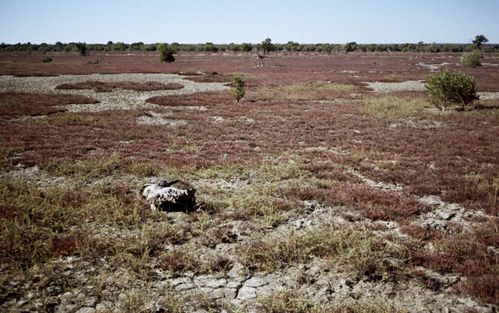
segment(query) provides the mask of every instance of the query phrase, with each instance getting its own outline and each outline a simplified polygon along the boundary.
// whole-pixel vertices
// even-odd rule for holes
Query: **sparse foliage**
[[[245,83],[243,77],[240,75],[235,75],[233,78],[233,86],[232,93],[237,102],[238,102],[244,97],[245,93]]]
[[[468,105],[478,98],[476,91],[476,81],[470,76],[462,72],[450,72],[445,70],[432,76],[427,80],[426,89],[431,102],[440,109],[444,110],[451,105],[457,105],[464,106]]]

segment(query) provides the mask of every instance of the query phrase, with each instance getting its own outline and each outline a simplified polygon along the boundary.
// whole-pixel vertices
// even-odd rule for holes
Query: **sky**
[[[491,43],[499,43],[499,0],[42,0],[0,0],[0,42],[9,43],[25,42],[38,43],[72,42],[105,43],[109,41],[130,43],[134,42],[225,43],[259,42],[270,37],[274,43],[284,43],[291,41],[302,43],[344,43],[354,41],[358,43],[404,43],[408,42],[469,43],[479,34],[485,35]]]

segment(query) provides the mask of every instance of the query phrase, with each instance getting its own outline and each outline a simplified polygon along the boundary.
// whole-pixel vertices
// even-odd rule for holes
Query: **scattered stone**
[[[439,211],[436,213],[438,217],[444,220],[449,220],[453,218],[456,214],[455,212],[449,211]]]
[[[187,121],[179,119],[169,119],[165,117],[171,115],[167,115],[150,111],[147,115],[139,116],[136,120],[137,124],[141,125],[164,126],[176,127],[180,126],[184,126],[188,124]]]
[[[214,123],[222,123],[224,120],[225,119],[221,116],[212,116],[212,119]]]
[[[294,226],[295,230],[299,230],[303,228],[306,228],[311,226],[312,222],[310,219],[304,218],[302,218],[292,222],[290,223]]]

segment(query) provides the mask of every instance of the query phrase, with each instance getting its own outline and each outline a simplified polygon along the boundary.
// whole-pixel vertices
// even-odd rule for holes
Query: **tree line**
[[[301,52],[316,52],[329,53],[352,52],[430,52],[434,53],[443,52],[462,52],[469,51],[477,47],[475,43],[463,44],[427,43],[422,42],[414,43],[392,44],[358,44],[355,42],[350,42],[343,44],[332,44],[328,43],[306,44],[290,41],[286,43],[272,43],[269,37],[260,43],[242,43],[216,44],[209,42],[197,44],[171,43],[149,43],[137,42],[133,43],[115,42],[110,41],[105,44],[94,44],[78,42],[71,42],[67,43],[57,42],[54,44],[43,43],[39,44],[33,44],[29,42],[12,44],[0,43],[0,51],[5,52],[39,52],[43,53],[52,52],[78,52],[85,54],[91,51],[100,52],[144,51],[159,51],[161,46],[165,45],[177,52],[244,52],[261,51],[265,53],[276,51]],[[489,44],[483,43],[480,49],[484,52],[499,52],[499,44]]]

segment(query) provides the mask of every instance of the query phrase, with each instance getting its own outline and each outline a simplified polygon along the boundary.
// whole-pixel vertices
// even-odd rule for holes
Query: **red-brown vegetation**
[[[407,222],[410,218],[428,210],[428,208],[417,201],[409,195],[404,195],[394,192],[381,190],[361,184],[355,184],[346,182],[327,189],[309,188],[292,189],[288,196],[291,197],[297,197],[302,200],[318,200],[329,205],[343,205],[361,210],[364,215],[373,220],[392,220],[400,222]]]
[[[0,93],[0,116],[5,117],[16,117],[24,115],[29,115],[33,116],[50,114],[65,111],[65,108],[60,107],[69,104],[79,104],[96,103],[99,101],[85,96],[68,94],[51,94],[29,93],[8,92]]]
[[[499,245],[499,233],[488,227],[475,234],[466,233],[450,235],[446,235],[432,241],[433,248],[430,252],[422,247],[414,251],[412,260],[413,264],[428,267],[443,273],[458,273],[464,276],[463,280],[456,285],[457,291],[467,294],[470,294],[486,302],[497,304],[499,303],[499,275],[497,271],[498,262],[495,248]]]

